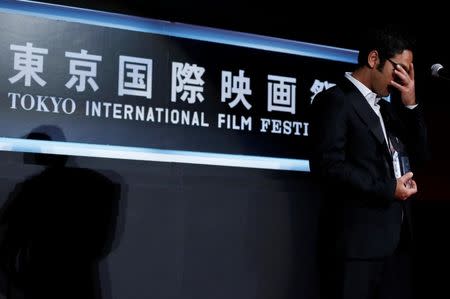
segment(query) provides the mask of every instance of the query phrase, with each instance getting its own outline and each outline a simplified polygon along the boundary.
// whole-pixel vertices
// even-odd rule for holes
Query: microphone
[[[437,63],[431,66],[431,75],[434,77],[443,79],[448,80],[450,80],[450,74],[448,70],[444,68],[441,64]]]

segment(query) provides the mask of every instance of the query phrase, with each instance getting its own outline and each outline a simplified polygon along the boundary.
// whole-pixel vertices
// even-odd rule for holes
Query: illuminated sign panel
[[[334,81],[357,59],[354,51],[208,28],[180,24],[176,25],[146,19],[33,3],[7,2],[0,4],[0,29],[2,33],[0,48],[0,150],[34,151],[104,157],[308,171],[306,148],[309,131],[307,116],[308,105],[317,93],[332,86]],[[39,142],[20,139],[35,128],[43,125],[59,127],[65,134],[65,142]]]

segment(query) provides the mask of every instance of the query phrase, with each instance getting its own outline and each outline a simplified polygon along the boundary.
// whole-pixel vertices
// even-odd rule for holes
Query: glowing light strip
[[[91,157],[123,159],[146,161],[171,162],[208,165],[240,167],[266,169],[301,171],[309,171],[309,164],[307,160],[292,159],[252,156],[183,151],[119,146],[52,141],[30,140],[15,138],[4,138],[0,137],[0,151],[26,152],[50,154],[69,155]]]
[[[283,53],[330,60],[351,63],[357,63],[357,51],[353,50],[310,43],[233,31],[164,21],[132,16],[71,7],[66,6],[28,1],[1,0],[0,4],[0,11],[42,17],[50,19],[68,21],[143,32],[152,33],[218,43]]]

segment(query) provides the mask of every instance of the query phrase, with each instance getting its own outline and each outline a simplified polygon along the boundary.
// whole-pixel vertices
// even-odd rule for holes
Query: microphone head
[[[431,65],[431,75],[435,77],[439,77],[439,71],[444,67],[440,64],[438,63]]]

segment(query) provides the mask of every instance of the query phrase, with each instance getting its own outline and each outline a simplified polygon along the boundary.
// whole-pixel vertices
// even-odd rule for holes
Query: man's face
[[[402,85],[404,83],[401,78],[396,75],[395,69],[399,70],[402,68],[409,74],[412,68],[413,56],[412,52],[409,50],[404,50],[401,54],[397,54],[391,58],[388,58],[382,68],[379,72],[379,76],[373,81],[374,90],[377,94],[384,97],[389,95],[395,87],[390,84],[392,80]]]

